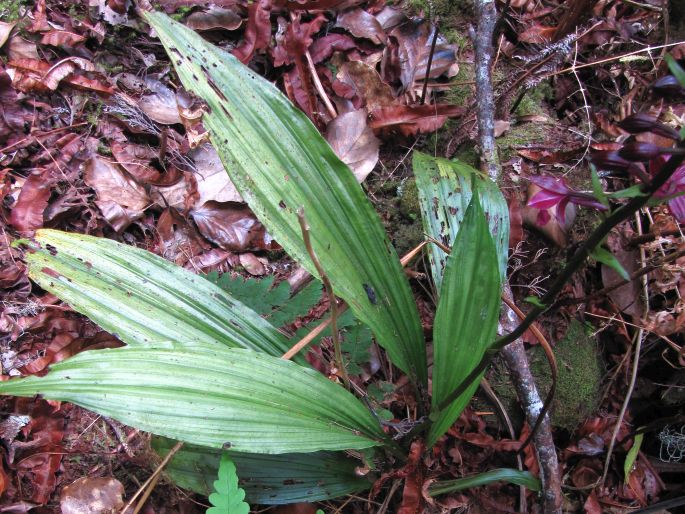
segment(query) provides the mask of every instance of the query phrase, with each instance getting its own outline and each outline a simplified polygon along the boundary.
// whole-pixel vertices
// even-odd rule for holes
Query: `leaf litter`
[[[285,279],[293,266],[241,200],[208,140],[201,122],[202,103],[178,86],[166,58],[127,2],[95,0],[90,11],[80,4],[41,0],[24,8],[26,15],[0,24],[0,117],[0,173],[3,195],[0,285],[3,289],[0,357],[6,375],[43,373],[47,366],[80,351],[118,345],[116,339],[72,312],[67,306],[29,284],[19,252],[8,243],[43,226],[110,237],[151,250],[187,268],[236,280],[235,293],[257,286],[268,313],[292,333],[303,334],[328,308],[314,289],[287,302]],[[423,17],[395,5],[357,0],[279,0],[194,2],[170,0],[159,5],[275,82],[326,135],[330,144],[378,200],[405,189],[407,174],[402,156],[412,144],[440,152],[449,143],[466,160],[476,131],[471,114],[472,51],[465,33],[470,14],[455,7],[423,6]],[[619,60],[578,70],[578,78],[589,86],[584,99],[574,74],[556,73],[574,57],[586,64],[636,48],[636,44],[659,44],[659,11],[610,0],[591,7],[596,26],[584,18],[568,21],[559,6],[519,0],[509,3],[495,74],[499,121],[508,127],[500,139],[505,168],[504,189],[511,191],[511,209],[520,211],[530,176],[568,176],[572,191],[591,191],[577,164],[586,150],[617,150],[627,136],[619,121],[646,106],[673,127],[685,114],[678,87],[664,78],[664,64],[652,70],[647,59]],[[626,482],[621,469],[611,470],[607,488],[569,494],[567,510],[594,512],[648,505],[667,494],[671,474],[660,459],[672,420],[683,406],[683,256],[647,274],[651,289],[647,313],[639,279],[585,305],[585,318],[594,320],[606,347],[602,356],[608,371],[601,409],[611,414],[618,412],[627,380],[623,361],[631,342],[628,326],[606,323],[617,316],[647,329],[657,350],[644,355],[636,398],[618,433],[619,457],[629,450],[636,427],[647,426],[645,443]],[[59,495],[91,470],[104,485],[119,477],[128,496],[135,489],[128,473],[146,476],[140,457],[130,458],[123,445],[133,443],[143,455],[144,438],[131,430],[123,443],[111,425],[69,405],[5,398],[0,483],[2,509],[57,508]],[[483,412],[469,408],[422,462],[413,457],[406,467],[381,476],[380,489],[392,475],[408,479],[393,508],[408,512],[427,501],[422,495],[429,480],[461,476],[510,463],[527,430],[522,426],[518,441],[504,436],[489,404]],[[582,206],[574,224],[562,225],[554,208],[546,214],[554,231],[537,236],[539,212],[532,212],[517,225],[521,253],[514,252],[512,278],[526,295],[573,241],[580,240],[594,220],[584,220]],[[596,482],[613,427],[609,415],[580,420],[572,433],[557,429],[558,443],[571,487],[582,488]],[[671,208],[651,208],[647,241],[626,225],[609,244],[631,274],[640,248],[650,264],[683,247],[681,228],[671,216],[681,207],[676,198]],[[350,319],[341,321],[348,344],[350,363],[360,385],[374,385],[388,372],[371,341]],[[493,485],[440,498],[436,504],[445,507],[477,506],[491,513],[516,509],[516,495],[507,486]],[[403,389],[403,377],[392,376],[388,390],[378,401],[397,422],[415,405]],[[603,266],[569,284],[571,298],[616,283],[614,270]],[[194,512],[191,501],[170,489],[152,499],[153,511],[173,505]],[[325,336],[307,357],[325,373],[331,350]],[[64,450],[88,453],[95,447],[98,432],[109,447],[99,447],[86,468]],[[604,185],[620,190],[624,176],[602,175]],[[420,298],[425,329],[433,322],[428,299]],[[567,326],[552,321],[543,329],[560,339]],[[529,447],[524,453],[524,466],[535,472],[535,456]],[[649,99],[660,90],[670,95],[662,106]],[[514,82],[523,84],[521,101],[507,89]],[[588,120],[597,126],[592,144],[586,141]],[[576,24],[586,33],[579,39],[567,39]],[[427,65],[437,24],[438,32],[430,72]],[[605,110],[607,90],[614,93],[614,107]],[[552,54],[557,57],[536,67],[539,57]],[[548,128],[545,119],[564,126],[562,130]],[[654,419],[654,404],[660,405],[659,419]],[[682,45],[671,48],[682,59]],[[425,103],[419,101],[427,78]],[[526,112],[531,103],[543,112]],[[398,215],[381,212],[388,222]],[[244,282],[243,276],[267,276]],[[398,216],[410,219],[411,209]],[[354,359],[354,347],[364,347]]]

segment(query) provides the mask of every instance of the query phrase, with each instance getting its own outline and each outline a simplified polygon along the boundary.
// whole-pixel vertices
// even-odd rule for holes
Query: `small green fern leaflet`
[[[250,507],[247,503],[243,501],[245,497],[245,491],[238,484],[238,477],[236,473],[236,468],[234,464],[225,452],[221,458],[218,475],[218,479],[214,483],[215,492],[209,496],[209,501],[213,506],[206,511],[206,514],[249,514]]]

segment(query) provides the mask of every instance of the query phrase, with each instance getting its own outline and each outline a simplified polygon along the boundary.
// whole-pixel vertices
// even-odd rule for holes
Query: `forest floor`
[[[259,223],[229,180],[216,152],[186,115],[193,97],[182,89],[164,50],[128,0],[0,0],[0,231],[0,361],[3,377],[45,373],[49,365],[84,350],[117,346],[119,341],[30,281],[20,251],[10,243],[43,227],[106,237],[150,250],[196,273],[220,272],[252,280],[287,279],[295,266]],[[159,0],[153,4],[226,49],[273,82],[313,121],[363,184],[401,256],[424,239],[411,159],[414,149],[478,166],[473,47],[468,30],[475,22],[472,2],[443,0],[398,2],[346,0]],[[599,213],[570,205],[566,222],[537,223],[540,211],[525,204],[539,189],[527,179],[537,175],[561,177],[578,190],[592,189],[588,157],[593,151],[613,149],[629,135],[616,125],[631,113],[650,112],[675,127],[684,126],[683,96],[658,96],[651,85],[669,73],[664,54],[685,59],[685,7],[682,2],[640,1],[513,1],[499,2],[493,71],[496,135],[503,169],[499,184],[507,199],[512,220],[508,277],[517,301],[538,294],[599,219]],[[620,278],[611,268],[594,262],[574,276],[564,292],[565,305],[543,316],[538,325],[554,347],[561,374],[551,417],[562,473],[565,512],[632,512],[662,500],[685,496],[685,260],[682,256],[606,294],[590,296]],[[0,414],[0,512],[86,512],[60,509],[60,499],[107,490],[114,499],[133,495],[158,464],[146,434],[66,403],[5,397]],[[516,467],[516,443],[525,438],[524,418],[504,364],[496,360],[487,376],[518,434],[512,441],[489,394],[480,393],[423,465],[455,478],[498,467]],[[606,244],[630,274],[685,249],[683,231],[666,205],[657,205],[617,228]],[[427,512],[521,512],[518,487],[499,483],[452,494],[425,508]],[[378,350],[370,342],[367,350],[348,357],[360,383],[375,384],[384,407],[397,410],[402,377],[389,381],[378,373]],[[204,512],[208,500],[163,480],[154,490],[143,512]],[[273,512],[377,512],[383,495],[262,510]],[[431,330],[434,309],[425,258],[410,267],[425,331]],[[543,396],[551,384],[548,364],[534,337],[526,333],[527,353]],[[624,188],[627,177],[608,174],[601,177],[607,191]],[[643,338],[635,381],[631,378],[636,338]],[[532,447],[523,452],[525,470],[538,470]],[[612,438],[616,440],[603,484],[598,485]],[[615,430],[631,382],[634,386],[626,412]],[[402,496],[392,497],[386,512],[396,512]],[[309,319],[324,314],[325,302],[310,310]],[[530,512],[537,511],[535,494],[525,498]],[[82,476],[102,481],[75,484]]]

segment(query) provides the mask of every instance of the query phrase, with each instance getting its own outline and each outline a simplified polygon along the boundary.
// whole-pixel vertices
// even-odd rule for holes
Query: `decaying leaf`
[[[0,21],[0,49],[6,43],[13,29],[17,22],[9,23]]]
[[[214,5],[210,5],[207,9],[191,13],[185,21],[186,25],[194,30],[203,31],[218,29],[237,30],[242,24],[242,19],[235,9],[224,8]]]
[[[237,252],[241,251],[270,249],[275,246],[273,241],[262,225],[245,205],[230,203],[221,203],[213,201],[209,201],[192,210],[191,215],[201,233],[208,239],[224,250]]]
[[[61,514],[104,514],[110,512],[116,512],[124,506],[123,496],[124,488],[121,482],[111,477],[103,477],[99,478],[83,477],[64,487],[60,499]]]
[[[117,232],[127,227],[133,221],[142,217],[144,211],[148,206],[150,201],[144,188],[127,173],[113,162],[100,156],[95,155],[86,162],[84,168],[84,181],[96,191],[97,197],[96,203],[105,218]]]
[[[148,78],[145,82],[150,93],[142,97],[139,101],[139,108],[150,118],[156,122],[166,125],[181,123],[176,95],[171,89],[159,81],[154,79]]]
[[[465,111],[462,107],[446,104],[422,105],[396,105],[378,108],[371,112],[370,128],[376,129],[395,129],[405,136],[409,136],[421,133],[432,132],[442,127],[449,117],[461,116]]]
[[[367,125],[367,114],[365,108],[341,114],[327,126],[326,138],[329,143],[340,159],[349,166],[359,182],[363,182],[378,162],[380,141],[375,136],[372,129]]]
[[[18,231],[31,231],[42,227],[44,220],[43,215],[48,203],[51,193],[51,181],[47,180],[40,171],[30,175],[23,184],[19,197],[11,212],[10,218],[10,222]]]
[[[197,171],[194,175],[197,185],[197,189],[199,196],[196,202],[196,206],[203,206],[207,201],[226,202],[238,202],[242,203],[243,199],[231,181],[216,151],[212,145],[207,143],[190,152],[190,156],[193,160]]]

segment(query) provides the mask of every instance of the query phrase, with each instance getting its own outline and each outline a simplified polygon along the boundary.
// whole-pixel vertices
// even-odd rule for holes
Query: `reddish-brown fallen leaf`
[[[67,58],[54,65],[42,60],[25,58],[10,61],[9,65],[17,70],[13,84],[21,86],[23,91],[30,91],[34,89],[41,91],[56,89],[62,80],[72,86],[105,94],[113,94],[113,88],[96,79],[91,79],[83,75],[76,74],[77,69],[85,69],[84,64],[88,61],[80,58]]]
[[[362,183],[373,169],[378,161],[380,141],[376,138],[367,122],[367,113],[364,108],[339,115],[327,125],[326,139],[341,160],[351,168],[358,182]]]
[[[356,47],[356,43],[349,35],[334,33],[316,39],[311,45],[309,49],[312,60],[316,65],[332,56],[334,52],[349,50]]]
[[[37,230],[43,226],[44,220],[43,215],[48,203],[51,193],[51,189],[53,184],[51,180],[47,180],[43,173],[44,170],[37,170],[26,179],[23,185],[17,201],[13,207],[10,216],[10,222],[17,230],[21,232]]]
[[[524,29],[517,35],[520,42],[535,44],[547,43],[552,41],[554,34],[556,31],[557,27],[553,26],[546,26],[539,24],[532,24]]]
[[[84,477],[76,480],[63,488],[60,497],[61,514],[79,514],[113,512],[118,512],[124,505],[123,497],[124,487],[119,481],[111,477]]]
[[[422,441],[416,439],[411,445],[407,463],[403,469],[405,480],[401,505],[398,510],[398,514],[413,514],[421,511],[423,476],[423,471],[421,465],[421,459],[425,446]]]
[[[203,239],[193,225],[191,224],[174,209],[170,208],[164,210],[160,216],[157,225],[157,232],[159,236],[159,250],[162,256],[166,259],[176,263],[178,265],[183,266],[196,255],[209,248],[210,245]]]
[[[362,4],[364,0],[274,0],[274,5],[291,10],[342,10]]]
[[[85,36],[64,30],[52,30],[44,34],[41,40],[41,43],[53,46],[72,46],[86,40]]]
[[[276,40],[277,44],[273,51],[274,63],[275,67],[292,64],[304,59],[304,52],[308,50],[313,44],[313,37],[327,21],[326,17],[322,14],[319,14],[310,21],[302,23],[298,16],[288,25],[286,30],[281,36],[277,35]]]
[[[447,104],[430,104],[413,106],[397,105],[378,108],[372,111],[369,126],[375,130],[392,128],[407,136],[436,131],[446,122],[449,117],[457,117],[464,114],[464,108]]]
[[[546,164],[553,164],[565,162],[574,157],[582,148],[568,150],[532,149],[523,148],[516,150],[518,154],[525,158],[534,162]]]
[[[16,91],[12,86],[10,78],[4,69],[0,66],[0,144],[5,144],[24,137],[24,121],[28,121],[30,114],[24,111],[19,103]]]
[[[276,249],[277,245],[266,232],[265,228],[245,205],[210,201],[192,210],[191,215],[201,234],[224,250],[239,252],[253,250]]]
[[[203,31],[218,29],[236,30],[241,26],[243,21],[236,8],[226,8],[210,5],[209,7],[201,11],[194,12],[188,16],[185,21],[186,25],[194,30]]]
[[[270,20],[271,4],[271,0],[258,0],[248,5],[248,17],[247,24],[242,41],[233,51],[233,55],[246,65],[249,62],[256,51],[268,49],[271,38],[271,25]]]
[[[358,8],[349,11],[341,12],[338,16],[336,22],[336,26],[344,29],[351,33],[355,37],[367,39],[378,45],[386,42],[387,37],[379,21],[371,14],[366,10]]]
[[[140,145],[124,142],[118,142],[114,141],[111,146],[112,155],[114,156],[118,164],[131,174],[131,176],[141,183],[146,184],[146,183],[160,186],[167,186],[175,184],[182,179],[183,175],[181,171],[176,167],[172,165],[168,165],[166,171],[161,171],[153,165],[160,167],[158,161],[159,151],[148,146]]]

